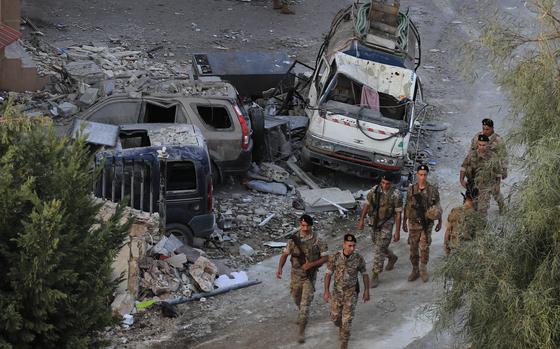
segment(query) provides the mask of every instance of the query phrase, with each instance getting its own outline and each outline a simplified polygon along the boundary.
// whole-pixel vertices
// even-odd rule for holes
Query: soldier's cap
[[[344,241],[347,242],[355,242],[355,243],[357,242],[356,237],[352,234],[345,234],[344,237]]]
[[[478,137],[478,141],[490,142],[489,141],[489,137],[483,134],[479,134]]]
[[[417,168],[417,172],[418,172],[422,170],[427,171],[425,172],[429,172],[429,167],[427,165],[423,164],[421,166],[420,164]]]
[[[492,119],[486,118],[482,120],[482,125],[492,127],[494,127],[494,124]]]

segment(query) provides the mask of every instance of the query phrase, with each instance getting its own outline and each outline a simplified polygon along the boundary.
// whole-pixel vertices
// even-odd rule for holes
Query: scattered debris
[[[192,277],[200,288],[202,290],[206,292],[210,292],[213,288],[215,277],[216,279],[217,270],[216,266],[209,260],[201,255],[189,268],[189,272]]]
[[[218,288],[224,288],[229,287],[247,282],[248,282],[248,276],[246,272],[244,271],[240,271],[242,272],[232,272],[230,278],[229,276],[224,274],[219,276],[214,283],[214,285]]]
[[[275,248],[282,248],[287,246],[287,244],[288,243],[284,242],[269,241],[264,243],[263,244],[263,245],[268,247]]]
[[[254,249],[250,246],[246,244],[244,244],[239,247],[239,254],[242,256],[251,256],[255,254],[255,253]]]
[[[282,183],[272,182],[267,182],[260,180],[252,180],[246,183],[248,188],[262,192],[267,193],[282,195],[287,195],[288,189],[286,185]]]
[[[306,212],[319,212],[328,211],[341,208],[344,209],[352,209],[356,207],[356,202],[351,192],[347,190],[343,191],[338,188],[325,188],[323,189],[318,189],[300,190],[299,193],[304,203]]]
[[[275,215],[274,213],[270,214],[269,216],[259,223],[259,226],[263,226],[267,224]]]
[[[291,159],[287,162],[287,164],[292,171],[305,183],[311,188],[314,189],[320,189],[320,186],[315,183],[295,162]]]

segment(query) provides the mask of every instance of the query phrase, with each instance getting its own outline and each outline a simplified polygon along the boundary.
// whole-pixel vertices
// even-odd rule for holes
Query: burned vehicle
[[[215,178],[227,175],[243,175],[250,166],[252,158],[251,122],[238,97],[237,92],[231,84],[220,81],[213,82],[191,81],[178,82],[168,81],[154,86],[150,86],[140,93],[126,94],[117,94],[102,99],[81,115],[81,119],[102,123],[116,125],[139,123],[165,123],[192,124],[199,128],[207,142]]]
[[[397,182],[404,174],[411,134],[415,121],[419,117],[422,98],[421,85],[416,70],[420,64],[420,39],[417,29],[406,14],[399,12],[398,1],[391,5],[375,0],[370,3],[356,3],[338,13],[317,58],[316,66],[309,89],[307,114],[311,120],[302,152],[302,161],[304,166],[318,165],[364,177],[376,177],[382,174],[389,175]]]
[[[213,209],[213,190],[210,160],[206,143],[199,129],[195,125],[136,124],[116,126],[76,120],[73,127],[73,135],[83,132],[86,136],[88,142],[97,148],[95,166],[100,168],[101,176],[94,185],[95,196],[116,202],[126,199],[129,207],[150,213],[157,212],[163,215],[160,211],[160,199],[164,200],[166,232],[182,238],[187,244],[193,244],[195,239],[208,239],[215,227],[215,217]]]

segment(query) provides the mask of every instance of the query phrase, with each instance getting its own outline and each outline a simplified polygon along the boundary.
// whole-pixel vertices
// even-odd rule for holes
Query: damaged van
[[[361,9],[364,4],[355,4],[343,10],[336,16],[319,55],[308,95],[309,103],[307,110],[310,122],[302,152],[303,166],[317,165],[365,177],[376,177],[387,174],[397,182],[405,172],[411,133],[419,113],[419,105],[422,99],[421,86],[416,70],[420,63],[420,39],[416,28],[407,15],[394,10],[382,17],[383,23],[375,20],[371,13],[367,25],[357,28],[357,17],[375,9],[375,0],[365,12]],[[395,17],[393,23],[387,19],[391,14]],[[396,24],[393,30],[391,24]]]

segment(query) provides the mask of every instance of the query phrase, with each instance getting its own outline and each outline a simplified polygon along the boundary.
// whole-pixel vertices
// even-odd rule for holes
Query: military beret
[[[419,170],[425,170],[423,171],[429,172],[429,167],[427,165],[423,164],[421,166],[420,164],[417,168],[417,172],[421,171]]]
[[[345,234],[344,237],[344,241],[347,242],[355,242],[355,243],[357,242],[356,237],[352,234]]]
[[[489,119],[490,118],[486,118],[482,120],[482,125],[491,127],[495,127],[494,126],[493,120]]]
[[[478,141],[490,142],[489,141],[489,137],[483,134],[479,134],[478,137]]]

